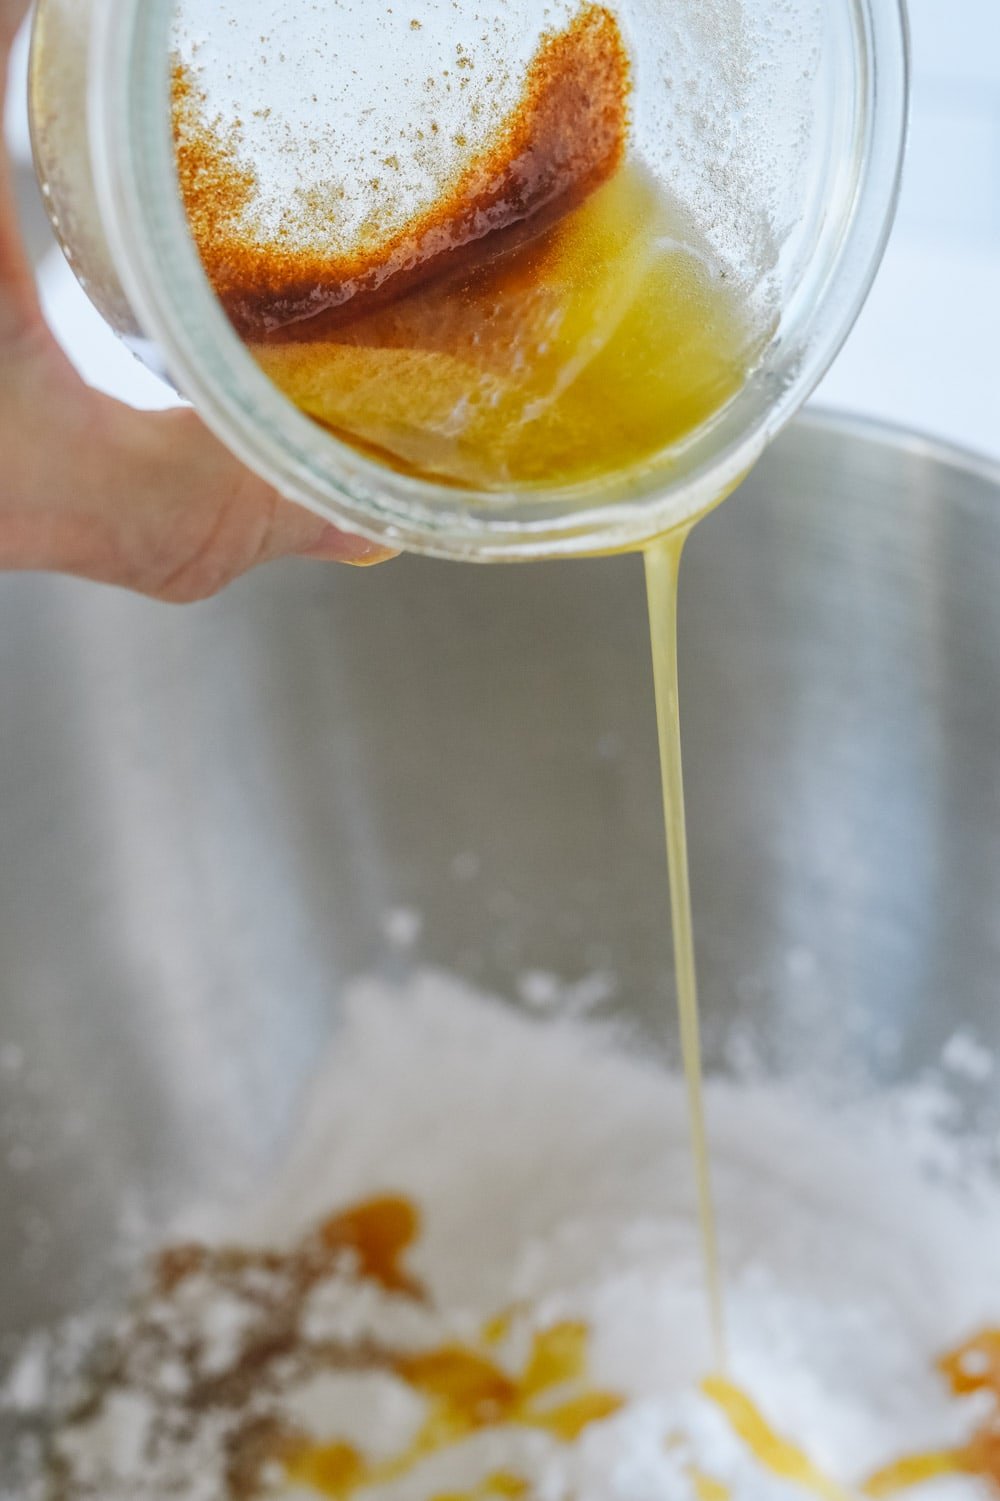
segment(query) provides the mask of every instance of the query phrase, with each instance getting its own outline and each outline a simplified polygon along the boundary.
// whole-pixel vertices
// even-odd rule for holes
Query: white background
[[[879,417],[1000,457],[1000,0],[911,0],[914,53],[914,102],[910,152],[898,222],[877,285],[848,344],[817,395],[823,404]],[[137,405],[168,404],[174,399],[119,346],[90,307],[55,250],[41,264],[40,277],[50,318],[69,352],[91,381]],[[14,89],[7,126],[17,155],[28,155],[23,90]]]
[[[910,0],[914,57],[913,114],[909,154],[898,220],[880,276],[856,329],[817,397],[826,404],[879,416],[1000,457],[1000,0]]]

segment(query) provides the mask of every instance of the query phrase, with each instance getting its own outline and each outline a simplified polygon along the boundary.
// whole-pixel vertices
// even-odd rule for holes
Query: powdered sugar
[[[968,1029],[961,1029],[952,1035],[942,1052],[942,1061],[947,1069],[975,1083],[984,1083],[994,1075],[995,1061],[993,1054]]]
[[[16,1413],[29,1414],[43,1408],[49,1392],[49,1341],[45,1334],[37,1333],[26,1341],[4,1385],[0,1390],[0,1411],[5,1410]]]
[[[740,1501],[795,1495],[795,1487],[768,1474],[700,1384],[711,1363],[682,1086],[651,1063],[625,1054],[605,1027],[530,1019],[430,973],[397,990],[369,981],[352,989],[330,1061],[319,1073],[301,1131],[277,1180],[238,1216],[200,1212],[183,1229],[221,1246],[295,1247],[330,1210],[383,1193],[404,1194],[420,1207],[424,1227],[405,1264],[427,1288],[423,1299],[359,1276],[349,1255],[292,1297],[276,1262],[191,1274],[161,1307],[148,1299],[119,1344],[124,1364],[95,1411],[61,1429],[55,1447],[72,1480],[65,1496],[137,1501],[243,1495],[316,1496],[273,1459],[254,1471],[254,1489],[230,1490],[225,1461],[238,1422],[279,1423],[320,1443],[351,1444],[371,1470],[364,1501],[408,1501],[475,1488],[498,1470],[521,1477],[538,1501],[661,1501],[691,1496],[696,1473],[729,1487]],[[985,1418],[983,1397],[949,1398],[935,1359],[1000,1315],[1000,1208],[985,1178],[974,1194],[947,1176],[959,1159],[927,1148],[941,1134],[932,1111],[902,1098],[832,1112],[787,1083],[713,1081],[707,1093],[727,1294],[731,1372],[769,1421],[833,1478],[848,1486],[907,1453],[955,1447]],[[407,1355],[464,1344],[521,1381],[539,1332],[564,1326],[588,1330],[586,1389],[617,1394],[621,1405],[565,1442],[535,1423],[558,1394],[528,1397],[524,1419],[466,1433],[391,1475],[385,1464],[408,1449],[428,1418],[428,1395],[403,1374]],[[210,1382],[267,1341],[286,1353],[252,1360],[258,1378],[205,1403],[192,1428],[185,1381]],[[978,1495],[973,1479],[949,1477],[929,1485],[926,1496]],[[37,1392],[31,1345],[9,1392]],[[275,1328],[286,1316],[295,1338],[275,1346]],[[501,1309],[510,1312],[487,1339],[484,1330]]]

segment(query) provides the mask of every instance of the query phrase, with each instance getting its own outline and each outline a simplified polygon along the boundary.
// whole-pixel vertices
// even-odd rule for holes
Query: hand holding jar
[[[376,546],[486,562],[628,551],[688,525],[732,491],[817,383],[852,325],[882,255],[898,186],[907,94],[903,0],[689,0],[671,7],[654,0],[424,0],[419,12],[353,0],[318,8],[288,0],[37,0],[33,32],[30,97],[36,168],[59,241],[91,301],[140,357],[168,378],[230,453],[261,478],[254,484],[189,420],[184,446],[168,437],[169,459],[207,447],[211,503],[196,465],[182,507],[200,558],[223,536],[224,578],[253,558],[298,547],[275,522],[278,493],[328,521],[320,546],[357,532]],[[231,487],[221,503],[215,471],[221,464]]]
[[[0,568],[62,571],[122,586],[174,602],[209,596],[254,565],[286,554],[365,564],[387,557],[385,549],[346,534],[302,508],[283,500],[267,483],[242,466],[189,408],[154,414],[135,411],[89,388],[70,365],[44,322],[36,294],[33,273],[19,235],[10,162],[0,152],[0,455]],[[0,0],[0,107],[4,100],[9,53],[28,0]]]

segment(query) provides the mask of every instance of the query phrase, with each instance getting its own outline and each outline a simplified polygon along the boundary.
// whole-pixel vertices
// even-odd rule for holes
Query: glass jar
[[[36,164],[56,231],[79,280],[109,323],[176,386],[233,452],[291,499],[370,539],[439,556],[489,561],[627,550],[693,519],[734,488],[820,380],[852,327],[881,260],[897,200],[906,123],[908,57],[905,0],[698,0],[668,7],[662,0],[624,0],[616,7],[632,41],[637,77],[632,124],[641,150],[681,185],[696,217],[731,242],[735,254],[759,256],[775,312],[765,346],[744,386],[716,418],[655,461],[621,474],[560,487],[487,493],[398,474],[334,438],[292,405],[265,376],[242,343],[211,289],[190,233],[179,193],[171,128],[171,59],[178,16],[209,33],[226,6],[219,0],[38,0],[34,24],[31,101]],[[333,24],[297,0],[276,0],[261,11],[282,40]],[[232,31],[231,77],[259,32],[256,0],[226,17]],[[509,9],[525,24],[544,24],[541,0],[521,0]],[[458,12],[487,9],[461,0]],[[432,21],[438,0],[422,0]],[[328,14],[352,10],[348,0]]]

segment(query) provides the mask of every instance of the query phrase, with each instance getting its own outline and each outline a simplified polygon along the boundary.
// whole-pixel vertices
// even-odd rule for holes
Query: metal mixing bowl
[[[6,1337],[79,1306],[114,1280],[113,1253],[128,1222],[155,1226],[187,1203],[252,1180],[274,1160],[352,973],[436,963],[513,998],[526,971],[617,976],[619,1009],[649,1046],[674,1050],[669,935],[641,563],[622,559],[492,570],[408,559],[367,574],[302,564],[268,568],[210,604],[181,611],[67,580],[11,577],[0,583],[0,1328]],[[710,1061],[719,1064],[734,1021],[754,1027],[774,1067],[810,1061],[887,1080],[919,1073],[961,1026],[992,1047],[1000,1032],[1000,473],[930,444],[847,422],[810,418],[789,432],[742,490],[695,534],[682,580],[683,709],[695,902]],[[969,1109],[987,1119],[1000,1089],[969,1086]],[[421,914],[422,935],[402,947],[398,907]]]

